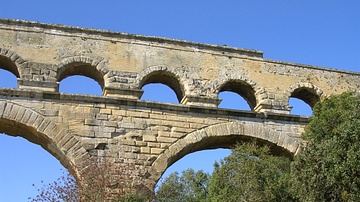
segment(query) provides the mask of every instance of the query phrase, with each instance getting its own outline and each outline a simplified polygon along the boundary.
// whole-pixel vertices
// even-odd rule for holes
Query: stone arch
[[[89,157],[86,151],[82,146],[80,142],[73,136],[68,134],[66,129],[62,128],[48,118],[28,108],[6,101],[0,101],[0,133],[5,133],[11,136],[19,136],[39,145],[60,161],[61,164],[72,172],[76,171],[78,169],[74,167],[75,163],[76,162],[82,161]]]
[[[139,84],[138,85],[140,90],[144,85],[151,83],[160,83],[166,85],[172,89],[175,93],[179,102],[180,103],[183,98],[185,94],[185,91],[183,83],[180,76],[175,73],[168,68],[168,67],[161,65],[157,66],[152,66],[145,69],[138,75],[138,79]]]
[[[10,72],[16,76],[18,78],[22,77],[21,76],[21,70],[27,67],[26,62],[26,61],[22,59],[19,55],[14,52],[7,49],[1,48],[0,49],[0,67]]]
[[[105,86],[105,81],[104,77],[109,71],[105,66],[105,61],[91,58],[83,56],[73,56],[75,57],[70,57],[63,60],[58,66],[57,72],[56,79],[59,82],[69,76],[78,75],[80,75],[88,77],[94,79],[100,85],[103,90]]]
[[[258,143],[269,145],[272,152],[276,155],[284,155],[290,157],[290,158],[300,150],[300,133],[298,137],[290,136],[286,132],[277,130],[270,125],[262,122],[243,122],[239,121],[237,122],[223,123],[214,125],[198,130],[187,135],[184,138],[180,139],[170,146],[159,155],[157,159],[153,162],[149,172],[150,178],[156,182],[158,180],[168,167],[181,158],[190,153],[206,149],[223,148],[229,148],[239,141],[247,141],[254,138]]]
[[[216,88],[216,94],[218,94],[221,92],[226,91],[230,91],[238,94],[246,100],[252,111],[257,106],[258,100],[256,96],[256,92],[261,88],[259,87],[258,87],[257,83],[243,76],[239,78],[233,78],[235,77],[228,78],[225,80],[217,81],[221,84]]]
[[[302,100],[306,103],[312,108],[314,107],[316,103],[320,101],[321,99],[326,97],[326,95],[321,89],[314,85],[310,83],[305,83],[301,82],[293,85],[287,90],[286,95],[289,102],[290,97],[293,97]]]

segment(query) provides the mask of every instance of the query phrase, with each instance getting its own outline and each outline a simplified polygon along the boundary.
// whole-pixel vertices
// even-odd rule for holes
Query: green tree
[[[258,146],[254,143],[244,143],[236,146],[233,150],[231,155],[215,164],[215,169],[211,177],[208,185],[210,201],[227,201],[231,202],[246,201],[291,201],[292,199],[288,187],[288,174],[290,170],[290,160],[285,157],[272,156],[268,146]]]
[[[180,177],[178,172],[170,174],[164,181],[159,188],[156,194],[156,201],[177,202],[182,202],[180,201],[189,202],[197,202],[206,201],[207,195],[207,184],[209,177],[209,175],[201,170],[196,172],[192,169],[187,170],[183,171]]]
[[[313,110],[313,114],[303,136],[307,146],[296,157],[291,167],[293,190],[301,201],[360,201],[360,96],[352,93],[346,93],[341,95],[331,97],[316,105]]]

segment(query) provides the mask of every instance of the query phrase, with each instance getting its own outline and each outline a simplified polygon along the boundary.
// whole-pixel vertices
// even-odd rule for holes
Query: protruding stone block
[[[217,98],[213,98],[205,97],[195,96],[185,95],[181,101],[181,104],[188,105],[198,106],[213,107],[217,107],[221,101],[221,99]]]

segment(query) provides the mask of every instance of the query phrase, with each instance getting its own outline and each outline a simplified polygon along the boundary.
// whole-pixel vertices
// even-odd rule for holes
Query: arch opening
[[[201,170],[202,170],[207,173],[211,174],[213,172],[214,166],[215,161],[219,161],[223,159],[231,154],[231,149],[221,148],[217,148],[219,149],[209,149],[197,151],[187,154],[183,157],[178,160],[168,167],[162,175],[162,176],[157,183],[156,188],[158,188],[164,180],[167,177],[172,173],[176,172],[180,173],[188,169],[192,169],[196,171]]]
[[[222,99],[222,100],[218,107],[221,108],[233,109],[240,110],[251,110],[251,109],[246,100],[237,93],[232,92],[228,91],[223,91],[219,93],[219,98]]]
[[[49,139],[46,135],[39,132],[34,128],[27,126],[27,125],[10,120],[2,118],[0,118],[0,133],[4,133],[10,136],[17,137],[21,137],[29,141],[30,142],[40,146],[48,152],[57,159],[58,159],[63,166],[72,170],[70,160],[63,154],[63,152],[58,149],[54,142]]]
[[[3,69],[2,70],[2,66],[0,66],[0,88],[17,88],[17,79],[15,75],[11,72],[7,70]]]
[[[71,76],[84,76],[92,79],[97,82],[100,86],[103,91],[104,87],[104,77],[103,73],[98,70],[93,66],[89,64],[83,63],[74,63],[67,65],[59,69],[58,74],[58,79],[57,77],[58,82],[60,82],[64,79]]]
[[[290,107],[291,105],[291,114],[307,116],[311,116],[312,114],[312,108],[306,103],[303,100],[291,97],[290,96],[289,103]]]
[[[142,89],[144,92],[142,96],[141,95],[141,100],[147,100],[159,102],[164,102],[178,104],[179,102],[175,92],[169,87],[166,85],[158,83],[151,83],[144,85]]]
[[[153,83],[159,84],[163,84],[167,86],[173,90],[175,93],[179,104],[182,99],[184,95],[184,89],[180,83],[178,79],[173,73],[166,71],[154,71],[156,72],[152,72],[144,77],[140,83],[140,88],[143,88],[145,85],[150,84],[155,84]]]
[[[219,93],[224,92],[231,92],[235,93],[239,95],[247,102],[250,107],[251,110],[254,110],[256,103],[255,91],[250,84],[246,83],[245,81],[239,80],[231,80],[222,85],[219,89]]]
[[[293,158],[293,154],[292,154],[287,150],[271,142],[262,139],[244,135],[229,135],[225,136],[213,136],[205,138],[198,142],[188,145],[181,150],[177,153],[168,159],[169,164],[168,167],[186,155],[194,152],[199,151],[213,149],[229,149],[233,148],[236,144],[240,144],[243,142],[249,142],[254,141],[261,146],[266,145],[270,147],[271,154],[278,156],[283,156],[287,157],[291,159]]]
[[[96,81],[88,77],[84,76],[76,75],[72,75],[74,76],[69,76],[61,81],[59,87],[59,92],[69,93],[74,94],[83,94],[96,95],[101,96],[103,92],[102,88],[100,87]]]
[[[232,148],[235,144],[244,142],[253,141],[260,146],[265,145],[269,146],[271,154],[279,156],[284,156],[292,160],[293,159],[293,155],[297,153],[300,147],[300,142],[298,138],[289,137],[289,133],[280,132],[264,124],[256,122],[251,123],[239,122],[229,122],[231,123],[216,124],[190,133],[170,146],[154,161],[150,170],[149,169],[150,178],[156,182],[158,181],[168,167],[186,155],[194,152],[208,149],[225,148]]]
[[[304,87],[301,87],[296,89],[291,93],[290,97],[296,98],[301,100],[305,102],[307,104],[312,108],[314,107],[316,103],[320,101],[320,96],[317,94],[315,89],[308,88]]]
[[[157,184],[167,170],[170,167],[174,164],[179,161],[187,155],[201,151],[207,150],[222,149],[231,149],[237,144],[241,144],[241,143],[254,141],[257,145],[262,146],[266,145],[269,146],[271,154],[277,156],[283,156],[293,160],[293,154],[289,151],[287,149],[283,148],[276,144],[266,140],[250,136],[242,135],[229,135],[225,136],[213,136],[204,138],[200,141],[186,146],[180,150],[176,153],[166,158],[166,165],[157,178],[155,179]]]
[[[16,137],[0,133],[0,150],[2,162],[0,177],[0,186],[3,190],[0,190],[0,195],[7,198],[10,198],[14,201],[27,201],[29,197],[35,197],[39,192],[33,187],[33,183],[37,187],[42,186],[42,180],[46,184],[54,181],[63,175],[63,173],[66,169],[55,157],[38,145],[30,142],[22,137]],[[19,190],[21,190],[21,194],[17,194]]]

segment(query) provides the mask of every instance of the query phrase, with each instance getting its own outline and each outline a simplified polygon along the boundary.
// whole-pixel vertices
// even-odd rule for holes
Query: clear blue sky
[[[13,0],[4,1],[0,3],[1,7],[0,18],[11,18],[92,28],[179,39],[203,43],[225,45],[236,47],[260,50],[264,52],[264,58],[328,67],[360,72],[360,62],[359,58],[360,50],[360,2],[355,0],[342,1],[326,0],[280,1],[256,0],[248,1],[242,0],[202,1],[198,0],[164,1],[155,0],[149,1],[132,0],[124,1],[66,0],[60,1],[38,0],[27,1]],[[61,173],[58,161],[41,148],[21,138],[15,138],[0,134],[0,201],[27,201],[27,197],[36,195],[36,190],[31,186],[34,182],[39,188],[42,180],[50,182],[57,178]],[[211,153],[203,152],[178,161],[172,169],[180,171],[187,168],[203,169],[211,173],[212,162],[230,153],[217,150]],[[60,86],[62,91],[67,92],[72,89],[66,85],[74,86],[74,81],[78,84],[80,78],[73,77],[63,81]],[[0,87],[6,87],[12,75],[6,75],[6,72],[0,71]],[[224,94],[228,103],[222,103],[222,107],[235,107],[236,99]],[[145,91],[144,99],[151,99],[151,89]],[[96,94],[99,87],[95,85],[94,88],[84,87]],[[303,113],[304,109],[299,106],[299,113]],[[166,95],[166,90],[161,90],[162,94]],[[80,89],[74,93],[81,93]]]

